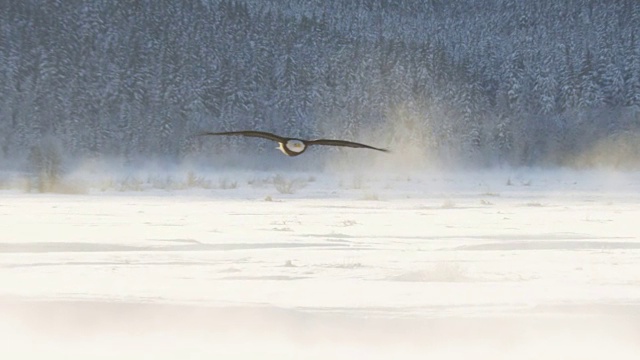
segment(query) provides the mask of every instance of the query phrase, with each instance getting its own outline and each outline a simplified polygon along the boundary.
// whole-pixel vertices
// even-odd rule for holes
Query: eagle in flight
[[[229,132],[203,132],[196,135],[199,136],[239,136],[265,138],[279,143],[279,148],[286,156],[297,156],[303,153],[310,145],[321,145],[336,146],[358,148],[363,148],[375,150],[383,152],[389,152],[389,150],[381,148],[378,148],[364,144],[349,141],[341,140],[322,139],[308,140],[282,137],[271,133],[259,131],[233,131]]]

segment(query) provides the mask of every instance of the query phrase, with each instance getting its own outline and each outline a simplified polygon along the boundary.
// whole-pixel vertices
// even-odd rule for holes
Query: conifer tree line
[[[516,165],[563,164],[589,151],[614,151],[617,155],[608,160],[626,163],[639,159],[640,125],[640,3],[636,0],[451,0],[201,0],[197,1],[127,0],[0,0],[0,159],[20,158],[46,137],[56,138],[68,156],[164,157],[177,159],[197,152],[217,150],[188,136],[200,130],[257,129],[304,137],[376,138],[377,145],[395,147],[413,143],[432,157],[486,164],[507,163]],[[229,138],[223,145],[234,147],[246,140]],[[261,143],[257,151],[273,151]]]

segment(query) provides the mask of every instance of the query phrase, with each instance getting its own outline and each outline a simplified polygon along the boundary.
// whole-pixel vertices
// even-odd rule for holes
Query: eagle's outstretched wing
[[[271,140],[278,142],[285,142],[286,139],[271,133],[259,131],[233,131],[231,132],[203,132],[196,135],[199,136],[215,136],[222,135],[237,136],[256,137],[263,138]]]
[[[384,152],[389,152],[389,149],[378,148],[364,144],[348,141],[341,140],[321,139],[317,139],[315,140],[309,140],[304,142],[308,145],[320,145],[337,146],[357,148],[364,148],[371,149]]]

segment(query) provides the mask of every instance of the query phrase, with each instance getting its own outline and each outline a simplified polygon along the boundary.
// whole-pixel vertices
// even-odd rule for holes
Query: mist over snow
[[[637,359],[640,355],[640,34],[640,2],[634,0],[396,1],[207,0],[176,3],[157,1],[7,1],[0,12],[0,359],[30,359]],[[388,153],[356,148],[312,146],[297,158],[284,156],[273,141],[258,138],[193,136],[199,131],[259,130],[302,139],[345,139],[392,150]]]

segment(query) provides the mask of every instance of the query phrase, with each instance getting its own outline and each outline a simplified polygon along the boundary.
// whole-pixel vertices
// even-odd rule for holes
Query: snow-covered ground
[[[276,359],[637,359],[640,355],[640,173],[521,171],[402,175],[293,173],[275,177],[271,174],[216,174],[204,186],[185,189],[169,179],[160,187],[134,181],[135,185],[91,187],[81,195],[30,194],[15,190],[0,191],[0,358],[5,359],[201,359]],[[281,193],[289,185],[292,194]]]

